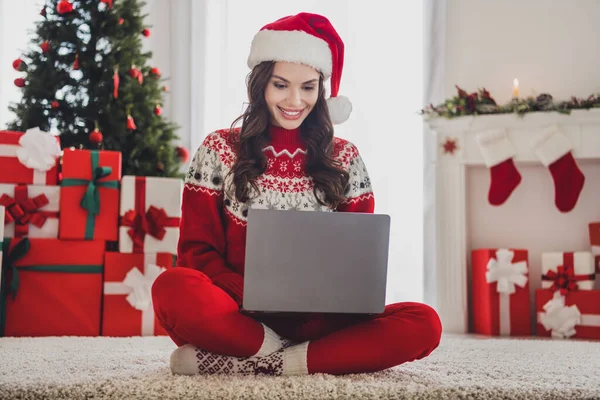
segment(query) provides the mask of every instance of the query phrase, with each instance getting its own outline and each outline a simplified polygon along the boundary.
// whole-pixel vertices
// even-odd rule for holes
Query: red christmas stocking
[[[522,178],[514,163],[513,158],[516,153],[504,130],[495,130],[477,134],[476,139],[484,159],[485,164],[490,170],[491,182],[488,194],[488,200],[491,205],[498,206],[505,202],[520,183]]]
[[[571,152],[572,147],[567,137],[560,132],[557,126],[551,126],[543,132],[535,137],[532,142],[532,147],[536,155],[544,166],[549,168],[554,182],[555,190],[555,205],[562,213],[571,211],[575,206],[577,202],[585,181],[585,177],[579,168]]]

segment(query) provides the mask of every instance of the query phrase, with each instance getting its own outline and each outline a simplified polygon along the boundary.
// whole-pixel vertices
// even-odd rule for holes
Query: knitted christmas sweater
[[[228,130],[219,130],[207,136],[191,161],[184,188],[178,252],[178,266],[194,268],[203,272],[218,286],[225,290],[238,304],[242,304],[246,230],[248,209],[269,209],[286,210],[359,212],[372,213],[374,209],[374,198],[368,173],[356,147],[346,140],[334,138],[333,158],[340,162],[350,176],[349,186],[346,192],[346,199],[334,210],[319,204],[314,194],[312,178],[305,173],[306,148],[301,138],[299,130],[287,130],[276,127],[269,127],[270,142],[263,150],[268,162],[267,170],[256,181],[260,193],[251,192],[251,199],[243,204],[236,200],[233,190],[228,190],[232,179],[229,173],[236,159],[232,138]]]

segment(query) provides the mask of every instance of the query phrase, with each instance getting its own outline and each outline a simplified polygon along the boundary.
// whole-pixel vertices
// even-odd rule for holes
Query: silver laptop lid
[[[280,211],[251,209],[248,216],[245,268],[243,309],[251,311],[360,313],[379,313],[384,310],[385,304],[387,269],[389,244],[390,219],[388,215],[374,214],[300,211]]]

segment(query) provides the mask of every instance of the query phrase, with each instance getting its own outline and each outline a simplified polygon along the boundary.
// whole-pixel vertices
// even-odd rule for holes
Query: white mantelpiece
[[[505,129],[508,137],[516,149],[515,163],[540,163],[530,145],[532,138],[551,125],[556,125],[569,139],[573,147],[572,153],[577,160],[591,159],[600,160],[600,110],[575,110],[569,115],[552,112],[541,112],[529,113],[522,117],[511,114],[503,114],[456,118],[452,119],[434,118],[426,121],[436,138],[434,142],[437,148],[433,161],[436,173],[435,184],[435,222],[436,240],[432,243],[425,243],[425,251],[435,252],[435,307],[441,317],[445,332],[466,332],[468,328],[468,311],[467,298],[468,290],[467,273],[468,251],[467,238],[466,177],[467,167],[485,164],[475,137],[478,133],[498,129]],[[447,139],[456,140],[457,150],[452,154],[444,152],[443,144]]]

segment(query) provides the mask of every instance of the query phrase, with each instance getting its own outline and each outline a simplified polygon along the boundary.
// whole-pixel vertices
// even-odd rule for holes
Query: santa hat
[[[266,25],[256,34],[252,42],[250,54],[248,58],[248,65],[251,69],[262,62],[267,61],[291,62],[303,64],[310,66],[321,72],[326,79],[331,78],[330,97],[327,102],[331,119],[334,124],[340,124],[347,120],[352,110],[352,105],[348,98],[338,95],[344,60],[344,44],[328,19],[318,14],[303,13],[292,16],[288,16]]]

